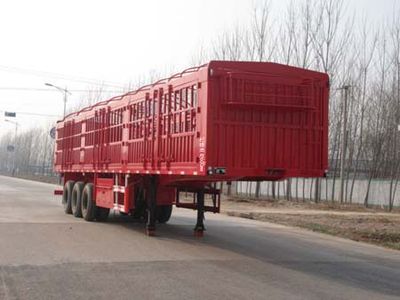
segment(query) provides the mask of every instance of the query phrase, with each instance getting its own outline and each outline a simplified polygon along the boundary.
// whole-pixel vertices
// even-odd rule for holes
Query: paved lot
[[[119,216],[113,216],[108,223],[89,223],[63,213],[59,199],[52,195],[54,189],[52,185],[0,176],[0,299],[210,299],[400,299],[400,253],[395,251],[278,225],[218,215],[206,214],[207,233],[203,239],[196,239],[191,235],[196,216],[194,211],[175,209],[170,223],[158,227],[157,237],[144,236],[144,225]]]

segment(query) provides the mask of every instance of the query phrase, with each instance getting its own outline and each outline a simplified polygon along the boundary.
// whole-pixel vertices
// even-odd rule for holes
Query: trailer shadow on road
[[[364,290],[394,296],[400,295],[400,256],[393,251],[367,245],[359,244],[347,241],[341,246],[342,240],[334,237],[324,237],[324,239],[333,239],[328,243],[318,242],[319,234],[287,230],[286,228],[273,225],[263,224],[259,226],[246,224],[242,222],[235,224],[235,218],[223,217],[212,218],[206,222],[208,230],[202,238],[196,238],[193,234],[195,218],[188,216],[174,216],[169,224],[158,224],[156,237],[151,237],[159,242],[173,241],[190,245],[205,246],[242,256],[248,259],[254,259],[272,265],[328,280],[329,281],[347,285]],[[114,215],[108,222],[110,226],[120,226],[143,235],[145,231],[145,222],[132,220],[129,216]],[[361,251],[356,247],[364,247],[368,248]],[[388,250],[393,255],[387,255]],[[378,251],[382,251],[381,256]]]

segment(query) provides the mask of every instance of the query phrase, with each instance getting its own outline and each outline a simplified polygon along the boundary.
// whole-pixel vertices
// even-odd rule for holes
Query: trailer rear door
[[[322,176],[327,166],[326,148],[328,89],[328,77],[324,74],[279,65],[266,63],[263,69],[251,70],[251,63],[243,64],[243,68],[235,69],[224,67],[214,67],[210,74],[211,88],[210,109],[211,125],[209,147],[209,162],[213,167],[225,169],[228,175],[253,174],[257,176],[266,176],[277,179],[288,176]]]

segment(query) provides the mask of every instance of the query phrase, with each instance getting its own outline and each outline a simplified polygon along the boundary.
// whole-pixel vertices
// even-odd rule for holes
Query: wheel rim
[[[75,190],[72,194],[71,205],[73,211],[77,210],[76,209],[77,203],[77,194]]]
[[[84,193],[81,200],[82,202],[82,214],[85,215],[86,215],[87,211],[88,202],[88,198],[86,194],[87,193]]]

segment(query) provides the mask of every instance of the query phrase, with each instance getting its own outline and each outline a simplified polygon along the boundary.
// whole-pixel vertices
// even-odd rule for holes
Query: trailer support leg
[[[204,224],[204,191],[200,191],[198,192],[197,193],[197,221],[196,225],[194,229],[194,235],[197,237],[202,237],[205,229]]]
[[[147,216],[146,233],[149,236],[154,236],[156,227],[155,225],[156,221],[156,202],[157,194],[156,196],[157,190],[157,177],[155,176],[151,176],[150,179],[149,189],[148,202],[148,212]]]

